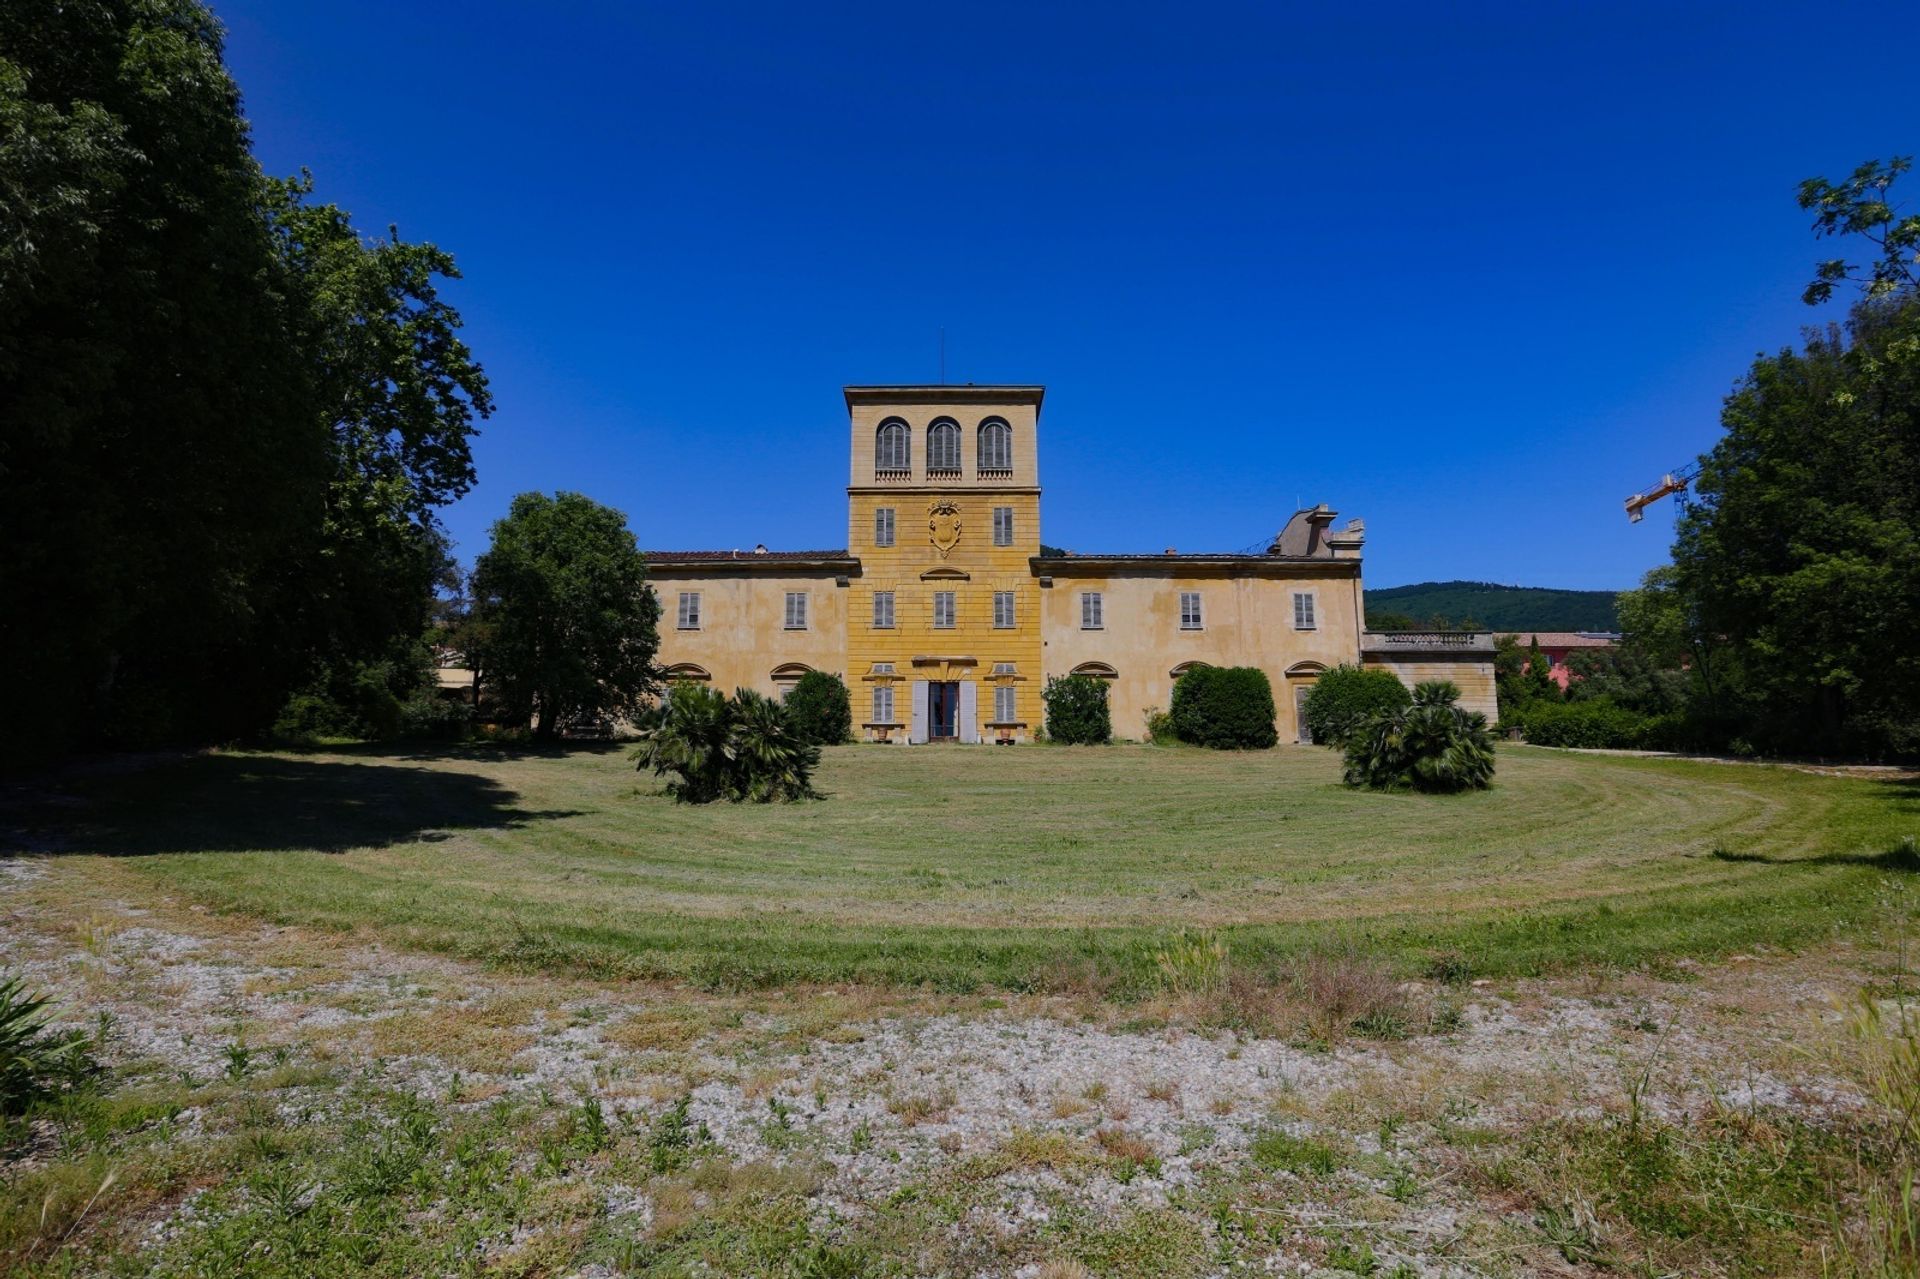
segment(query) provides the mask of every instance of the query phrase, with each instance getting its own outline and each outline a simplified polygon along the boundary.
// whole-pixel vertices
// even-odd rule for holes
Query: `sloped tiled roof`
[[[1541,631],[1504,631],[1495,633],[1499,636],[1511,635],[1522,645],[1530,644],[1536,637],[1542,648],[1596,648],[1615,647],[1621,642],[1618,634]]]

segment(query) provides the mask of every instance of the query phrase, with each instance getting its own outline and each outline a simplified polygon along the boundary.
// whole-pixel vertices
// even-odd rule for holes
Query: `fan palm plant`
[[[720,799],[764,802],[815,797],[810,776],[820,757],[819,749],[799,737],[780,702],[748,689],[739,689],[732,700],[705,685],[676,684],[642,729],[633,755],[637,768],[668,776],[667,792],[680,802],[705,803]]]
[[[1494,743],[1484,715],[1458,707],[1459,688],[1448,681],[1427,681],[1415,687],[1410,705],[1377,712],[1348,738],[1345,756],[1345,780],[1348,785],[1376,789],[1411,789],[1435,794],[1490,787],[1494,769]]]
[[[732,763],[727,750],[731,713],[725,695],[702,685],[682,682],[672,685],[639,734],[639,743],[633,754],[637,768],[671,776],[666,790],[678,801],[704,804],[728,795],[732,787]]]

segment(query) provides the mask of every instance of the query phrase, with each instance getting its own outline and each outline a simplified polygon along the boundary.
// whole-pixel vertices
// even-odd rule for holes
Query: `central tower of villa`
[[[848,599],[848,678],[857,712],[871,710],[874,736],[907,734],[914,740],[1026,737],[1040,721],[1039,691],[1042,660],[1040,585],[1030,566],[1040,551],[1040,492],[1036,428],[1044,392],[1040,386],[855,386],[844,388],[851,429],[848,552],[863,565]]]

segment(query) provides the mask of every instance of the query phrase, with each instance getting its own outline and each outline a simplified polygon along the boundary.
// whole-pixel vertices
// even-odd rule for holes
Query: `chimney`
[[[764,543],[755,545],[754,554],[759,555],[764,555],[768,553],[768,549]]]
[[[1163,553],[1168,556],[1173,556],[1178,554],[1176,548],[1172,547],[1166,547]]]

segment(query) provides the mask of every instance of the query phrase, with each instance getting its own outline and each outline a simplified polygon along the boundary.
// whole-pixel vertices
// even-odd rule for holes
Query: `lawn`
[[[1123,747],[997,749],[830,749],[818,778],[826,800],[793,805],[675,805],[616,748],[522,754],[487,748],[213,754],[94,784],[86,828],[57,835],[67,853],[127,855],[120,867],[213,909],[373,934],[420,949],[598,976],[686,977],[713,989],[849,980],[973,987],[1125,989],[1152,975],[1154,951],[1182,929],[1214,930],[1241,967],[1275,965],[1304,948],[1358,946],[1415,971],[1439,951],[1459,951],[1477,973],[1520,973],[1813,940],[1854,924],[1920,824],[1920,789],[1909,779],[1822,776],[1798,770],[1502,748],[1496,788],[1455,799],[1348,791],[1331,752],[1290,748],[1246,754]]]

